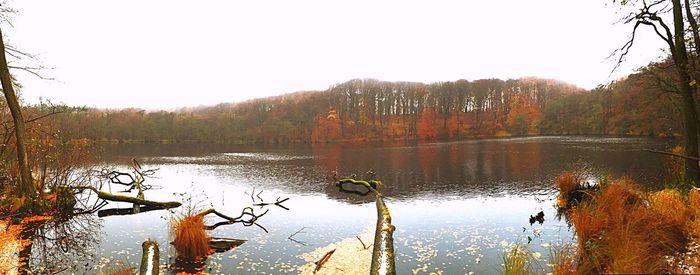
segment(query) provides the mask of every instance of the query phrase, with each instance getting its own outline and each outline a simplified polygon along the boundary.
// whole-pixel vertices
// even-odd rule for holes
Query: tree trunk
[[[391,218],[390,213],[383,200],[382,196],[378,194],[376,198],[377,218],[375,233],[374,245],[370,270],[370,275],[391,275],[396,274],[395,269],[394,249],[393,240],[393,233],[395,228],[391,223]]]
[[[160,274],[159,271],[160,264],[159,249],[158,244],[154,241],[148,240],[142,243],[142,256],[139,274],[142,275],[156,275]]]
[[[684,33],[685,35],[683,11],[680,0],[673,0],[674,36],[675,51],[672,51],[677,70],[679,78],[678,83],[683,101],[683,114],[685,127],[685,155],[694,157],[698,157],[698,117],[695,105],[695,100],[692,87],[690,85],[691,78],[690,71],[691,69],[688,62],[688,53],[685,44]],[[685,179],[697,187],[700,182],[700,171],[697,160],[685,159]]]
[[[17,158],[20,171],[20,179],[19,190],[20,194],[33,200],[37,197],[37,191],[33,183],[27,157],[27,152],[25,142],[25,126],[20,104],[15,93],[6,59],[4,42],[2,36],[2,32],[0,29],[0,80],[3,92],[12,116],[15,128]]]

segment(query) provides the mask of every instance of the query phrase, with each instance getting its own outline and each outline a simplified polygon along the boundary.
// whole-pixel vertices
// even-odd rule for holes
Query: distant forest
[[[625,78],[589,91],[557,80],[526,78],[512,80],[486,79],[471,81],[461,80],[428,84],[409,82],[388,82],[370,79],[357,79],[333,86],[325,91],[300,92],[237,103],[227,103],[209,107],[191,108],[174,111],[146,111],[138,109],[104,110],[93,108],[51,116],[48,121],[62,132],[63,139],[85,139],[109,142],[196,142],[229,143],[351,142],[402,140],[454,140],[483,137],[542,135],[638,135],[669,136],[678,134],[682,126],[679,117],[677,94],[673,92],[673,87],[666,87],[662,66],[653,64]],[[34,112],[41,112],[41,107],[34,106]]]

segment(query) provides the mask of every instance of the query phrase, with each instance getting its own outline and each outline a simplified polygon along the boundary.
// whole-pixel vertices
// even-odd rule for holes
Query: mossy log
[[[139,275],[156,275],[160,274],[159,271],[160,262],[159,253],[159,248],[157,242],[150,240],[146,240],[142,245],[142,256]]]
[[[167,208],[175,208],[181,206],[181,202],[161,202],[146,200],[128,196],[120,195],[116,195],[108,192],[98,191],[97,193],[99,198],[110,201],[127,202],[135,204],[154,207]]]
[[[146,206],[153,207],[157,207],[162,209],[175,208],[181,206],[181,202],[161,202],[153,201],[122,195],[118,195],[106,192],[100,191],[93,187],[76,187],[72,189],[81,190],[90,190],[94,192],[98,195],[98,198],[109,201],[126,202]]]
[[[371,263],[370,274],[375,275],[381,275],[396,274],[395,269],[393,234],[395,228],[391,223],[391,216],[382,196],[378,194],[376,199],[377,217],[377,222],[375,232],[375,237]]]

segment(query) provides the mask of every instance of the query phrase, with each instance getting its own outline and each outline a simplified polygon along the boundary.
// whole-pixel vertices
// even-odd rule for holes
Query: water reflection
[[[570,241],[571,235],[564,222],[555,221],[554,198],[556,194],[551,182],[555,176],[579,163],[598,169],[604,169],[613,176],[629,175],[651,188],[661,186],[663,156],[641,152],[641,148],[662,149],[667,146],[665,142],[651,139],[620,139],[576,137],[549,137],[466,141],[452,143],[369,145],[323,144],[269,147],[242,146],[140,145],[107,148],[110,156],[143,158],[147,165],[161,168],[153,183],[161,187],[152,199],[172,200],[171,193],[204,192],[206,202],[218,209],[240,209],[252,203],[247,193],[254,187],[263,189],[272,200],[278,196],[291,198],[285,204],[290,211],[272,211],[259,221],[271,232],[238,227],[219,227],[214,234],[250,240],[233,251],[214,255],[206,263],[211,273],[299,273],[298,267],[306,263],[298,256],[356,235],[373,226],[376,218],[371,196],[359,197],[340,192],[329,177],[336,170],[343,175],[362,175],[372,168],[383,183],[382,193],[386,196],[396,228],[397,272],[401,274],[442,271],[449,274],[480,273],[495,273],[500,266],[501,244],[527,239],[536,227],[543,232],[534,242],[535,250],[546,256],[548,243]],[[101,250],[102,255],[111,259],[124,259],[137,265],[136,251],[140,251],[140,243],[147,238],[155,239],[162,245],[168,243],[167,214],[154,211],[129,217],[119,216],[106,217]],[[528,217],[543,210],[547,221],[542,225],[529,226]],[[303,240],[305,247],[286,238],[303,227],[307,227]],[[164,245],[162,255],[172,255]],[[130,234],[120,234],[129,228]]]
[[[79,273],[88,273],[96,263],[96,253],[95,248],[99,246],[102,238],[101,233],[102,222],[93,214],[80,214],[63,219],[53,219],[46,221],[39,221],[31,223],[24,229],[23,235],[28,236],[33,241],[25,249],[31,252],[29,267],[30,273],[52,274],[64,271],[71,271]],[[24,253],[19,253],[21,258]]]

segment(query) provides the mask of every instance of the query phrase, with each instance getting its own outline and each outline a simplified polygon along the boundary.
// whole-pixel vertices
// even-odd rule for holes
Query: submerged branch
[[[209,214],[214,214],[226,220],[215,224],[210,226],[205,225],[205,230],[212,230],[220,226],[230,224],[241,223],[245,226],[249,226],[256,225],[267,233],[270,233],[266,228],[261,225],[257,223],[257,219],[265,215],[270,210],[267,210],[260,215],[256,215],[252,207],[245,207],[242,212],[238,217],[231,217],[221,213],[216,210],[217,209],[211,208],[203,211],[196,215],[201,216],[205,216]]]
[[[689,156],[675,153],[670,152],[662,151],[647,149],[642,149],[642,151],[644,151],[654,153],[671,156],[684,159],[700,161],[700,157]]]
[[[288,239],[296,243],[300,244],[304,246],[305,246],[309,245],[305,242],[294,239],[294,236],[301,233],[307,233],[303,231],[307,227],[303,227],[288,237]]]

